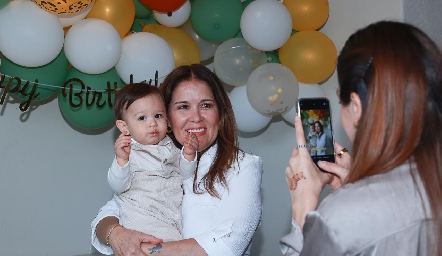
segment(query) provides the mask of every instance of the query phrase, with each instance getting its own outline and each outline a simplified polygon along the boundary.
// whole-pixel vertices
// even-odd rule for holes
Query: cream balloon
[[[116,65],[122,53],[122,43],[118,31],[109,23],[103,20],[95,18],[87,18],[76,23],[69,29],[65,37],[64,49],[67,57],[71,65],[80,71],[87,74],[99,74],[104,73]]]
[[[237,125],[238,130],[245,132],[255,132],[260,130],[267,126],[270,121],[272,117],[263,115],[258,112],[252,107],[247,99],[247,92],[246,85],[235,87],[229,94],[229,98],[231,102],[235,117]]]
[[[282,114],[290,110],[295,105],[299,92],[299,86],[296,77],[290,69],[278,63],[267,63],[256,68],[249,77],[247,84],[247,97],[253,108],[260,113],[266,115],[277,115]]]
[[[214,68],[215,72],[224,83],[235,86],[238,86],[246,84],[249,77],[255,68],[263,64],[267,63],[267,57],[264,51],[258,50],[249,45],[244,38],[232,38],[222,43],[216,50],[214,58]]]
[[[189,0],[188,0],[178,9],[176,11],[167,13],[162,13],[155,11],[153,12],[155,20],[161,24],[168,27],[177,27],[182,25],[189,19],[191,11],[191,5]]]
[[[64,37],[64,33],[62,24],[56,16],[39,8],[34,2],[27,0],[14,0],[0,10],[0,50],[2,54],[16,64],[26,67],[36,67],[48,64],[57,57],[63,47]]]
[[[175,68],[175,62],[173,50],[164,39],[157,35],[147,32],[138,32],[126,36],[122,41],[122,53],[120,59],[115,67],[117,72],[123,81],[127,84],[131,82],[131,74],[133,77],[133,82],[139,82],[144,81],[148,82],[151,80],[154,85],[156,71],[158,71],[158,84],[162,83],[166,75],[170,73]]]

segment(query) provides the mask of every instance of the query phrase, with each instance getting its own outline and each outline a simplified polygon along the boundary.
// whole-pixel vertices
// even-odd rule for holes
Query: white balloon
[[[240,24],[242,35],[249,43],[253,47],[260,50],[267,51],[275,50],[284,45],[291,36],[292,28],[292,20],[291,15],[287,8],[281,3],[277,1],[253,1],[245,8],[242,14]]]
[[[182,25],[189,19],[191,11],[191,5],[189,0],[187,0],[181,7],[173,12],[167,13],[162,13],[155,11],[153,12],[155,20],[161,24],[168,27],[177,27]],[[171,14],[170,16],[168,15]]]
[[[229,98],[231,102],[233,108],[238,130],[245,132],[254,132],[258,131],[262,129],[270,122],[271,118],[270,116],[265,116],[256,111],[250,104],[247,97],[246,85],[235,87],[229,94]]]
[[[115,67],[118,74],[125,83],[130,83],[130,76],[133,75],[133,82],[139,82],[152,80],[152,84],[154,84],[155,76],[155,72],[158,71],[158,84],[162,83],[163,79],[175,68],[175,62],[173,50],[165,40],[155,34],[147,32],[138,32],[126,36],[122,41],[122,52],[121,57]]]
[[[90,4],[88,6],[81,10],[73,14],[65,15],[59,14],[61,15],[57,15],[63,26],[64,27],[68,27],[83,19],[88,15],[91,10],[93,6],[95,1],[93,0],[92,0]]]
[[[122,49],[122,42],[118,32],[113,25],[101,19],[95,18],[88,18],[75,23],[68,31],[65,37],[64,49],[67,58],[72,66],[84,73],[89,74],[100,74],[107,71],[116,65],[121,55]]]
[[[299,83],[298,81],[299,87],[299,98],[310,98],[325,97],[325,94],[319,84],[307,84]],[[294,106],[291,110],[281,115],[286,121],[293,124],[294,120],[297,115],[297,106]]]
[[[220,43],[218,44],[207,41],[196,34],[191,24],[190,19],[178,28],[184,31],[192,37],[196,42],[200,51],[200,61],[204,61],[209,59],[214,56],[215,53]]]
[[[63,26],[56,16],[39,8],[33,1],[25,0],[16,0],[11,2],[6,6],[0,10],[0,50],[8,59],[17,64],[26,67],[36,67],[48,64],[57,57],[63,47],[64,35]]]

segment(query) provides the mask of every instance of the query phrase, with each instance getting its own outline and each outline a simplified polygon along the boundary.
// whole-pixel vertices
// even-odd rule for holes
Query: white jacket
[[[261,183],[263,169],[262,158],[246,153],[240,153],[239,160],[226,173],[226,178],[228,185],[228,190],[219,184],[214,185],[222,199],[214,198],[207,193],[197,194],[193,193],[193,178],[185,180],[183,184],[185,192],[182,205],[182,217],[184,238],[194,238],[209,256],[235,256],[247,254],[252,237],[260,221],[262,212]],[[99,221],[108,216],[120,217],[118,206],[113,198],[106,205],[102,207],[91,225],[92,233],[92,244],[100,253],[112,254],[111,248],[99,242],[95,232],[95,228]],[[198,167],[197,184],[208,171],[217,151],[216,144],[201,156]]]

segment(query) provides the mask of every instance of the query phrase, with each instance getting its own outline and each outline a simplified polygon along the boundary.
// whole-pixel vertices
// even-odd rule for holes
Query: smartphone
[[[297,112],[301,119],[306,141],[307,148],[315,164],[317,165],[318,161],[322,161],[335,162],[334,142],[332,124],[332,118],[330,104],[329,100],[326,98],[299,98],[297,106]]]

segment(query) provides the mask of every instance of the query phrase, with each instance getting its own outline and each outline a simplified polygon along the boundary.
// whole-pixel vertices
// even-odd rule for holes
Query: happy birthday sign
[[[89,86],[86,86],[82,80],[77,78],[72,78],[66,81],[61,87],[59,86],[47,85],[39,84],[37,79],[33,82],[22,79],[18,77],[11,77],[4,74],[0,73],[0,89],[3,89],[0,98],[0,105],[4,104],[6,97],[8,93],[18,93],[27,98],[19,104],[19,109],[23,112],[27,111],[32,101],[36,99],[40,94],[36,91],[38,86],[46,86],[61,89],[61,93],[64,98],[68,98],[70,106],[74,108],[78,108],[85,104],[88,108],[96,104],[97,107],[102,108],[107,104],[111,109],[119,90],[117,82],[114,82],[112,86],[110,81],[107,81],[107,88],[104,90],[97,90],[93,89]],[[155,73],[154,85],[158,87],[158,70]],[[130,75],[130,83],[133,83],[133,75]],[[143,81],[147,84],[152,84],[152,78],[149,82]],[[6,78],[9,78],[8,82],[4,85]],[[27,89],[31,86],[33,87],[29,90]],[[107,97],[103,95],[107,93]]]

